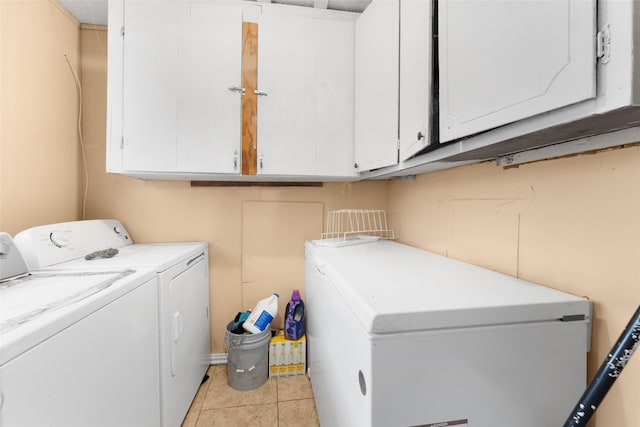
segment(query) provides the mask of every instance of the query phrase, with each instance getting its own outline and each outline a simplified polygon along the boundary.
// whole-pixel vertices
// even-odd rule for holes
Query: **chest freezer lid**
[[[312,242],[306,242],[307,254],[316,264],[318,269],[328,277],[328,284],[334,288],[368,333],[377,334],[535,322],[590,318],[591,304],[588,300],[476,266],[391,241],[383,240],[367,244],[337,248],[321,247]]]

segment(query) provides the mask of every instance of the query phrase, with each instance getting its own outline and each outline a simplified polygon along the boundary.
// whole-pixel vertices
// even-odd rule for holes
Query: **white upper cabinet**
[[[495,158],[498,164],[505,165],[571,154],[636,142],[640,126],[640,55],[633,54],[640,48],[640,6],[637,0],[488,0],[446,0],[411,3],[410,0],[401,0],[400,37],[400,153],[399,164],[365,173],[366,178],[398,177],[423,173]],[[422,39],[420,21],[425,27],[432,23],[437,42],[427,57],[437,61],[430,67],[416,52],[424,52],[428,47],[414,45]],[[426,128],[431,128],[434,147],[424,150],[412,136],[420,126],[424,111],[428,111]],[[415,83],[430,70],[434,70],[431,77],[433,96],[426,95],[431,104],[418,101],[429,91]],[[435,21],[428,18],[427,6],[424,2],[432,4]],[[356,144],[360,142],[356,120]],[[411,144],[418,149],[405,151]]]
[[[313,180],[354,178],[358,175],[354,167],[354,72],[355,14],[309,8],[219,0],[169,0],[161,1],[109,0],[108,120],[107,171],[145,178],[237,180]],[[258,70],[243,70],[243,20],[257,30],[257,38],[252,32],[247,53],[255,60],[254,44],[258,46]],[[243,72],[258,82],[256,109],[254,94],[243,88]],[[243,147],[243,125],[253,139]],[[243,113],[243,96],[251,102],[249,112]],[[243,175],[243,154],[247,163],[258,168],[247,168]],[[252,157],[256,151],[257,147],[256,166]]]
[[[356,25],[356,73],[355,148],[358,171],[362,172],[394,165],[413,156],[431,143],[431,130],[433,101],[432,94],[432,57],[433,31],[432,26],[433,2],[421,0],[374,0],[358,19]]]
[[[431,143],[431,133],[433,98],[432,93],[432,58],[433,30],[432,26],[433,2],[421,0],[400,0],[400,95],[399,99],[400,107],[399,132],[400,138],[400,161],[404,161],[423,149]]]
[[[124,35],[120,54],[122,58],[122,107],[121,166],[123,171],[186,173],[239,173],[241,92],[228,89],[240,86],[242,10],[203,2],[156,2],[151,8],[147,2],[130,1],[124,5]],[[110,109],[117,108],[113,103],[118,98],[116,93],[110,103]],[[110,137],[113,143],[118,143],[115,131]],[[111,96],[117,89],[113,87],[109,89]],[[110,66],[110,74],[118,72]]]
[[[353,15],[341,19],[337,13],[330,16],[272,13],[264,9],[259,19],[258,34],[258,124],[257,133],[258,175],[330,176],[355,176],[353,146],[354,27]]]
[[[257,2],[214,0],[109,0],[107,171],[148,178],[237,180],[328,180],[404,176],[492,158],[509,165],[513,158],[534,150],[536,155],[561,143],[573,143],[573,153],[592,149],[592,142],[576,140],[640,127],[640,39],[640,4],[635,0],[373,0],[362,14]],[[257,69],[250,84],[257,86],[257,100],[244,96],[252,117],[242,111],[243,52],[242,27],[251,27],[251,52],[257,44]],[[243,127],[251,138],[242,145]],[[251,166],[242,173],[242,157]]]
[[[399,7],[398,0],[374,0],[356,20],[355,81],[355,161],[359,172],[380,168],[398,163],[398,130],[399,40]]]
[[[449,141],[481,132],[582,101],[596,96],[596,0],[555,0],[549,1],[515,0],[481,1],[451,0],[438,2],[439,12],[439,75],[440,141]]]

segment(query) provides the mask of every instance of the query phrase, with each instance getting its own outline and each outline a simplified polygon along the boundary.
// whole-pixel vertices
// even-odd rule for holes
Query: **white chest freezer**
[[[588,300],[391,241],[380,241],[344,247],[327,247],[318,242],[306,242],[305,247],[305,282],[309,370],[320,423],[324,426],[385,426],[534,427],[562,425],[586,385],[586,354],[589,348],[591,321],[591,304]]]

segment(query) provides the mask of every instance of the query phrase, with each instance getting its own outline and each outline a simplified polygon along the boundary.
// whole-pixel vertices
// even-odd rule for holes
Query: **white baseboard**
[[[217,353],[215,354],[210,354],[210,364],[212,365],[216,365],[227,364],[228,362],[228,358],[227,353]]]

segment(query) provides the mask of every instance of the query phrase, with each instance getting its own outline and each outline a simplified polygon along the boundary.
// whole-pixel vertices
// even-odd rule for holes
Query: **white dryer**
[[[107,268],[151,268],[157,273],[158,291],[159,367],[161,426],[166,427],[179,427],[182,422],[210,364],[210,329],[208,248],[207,242],[163,243],[135,244],[122,224],[115,220],[90,220],[48,225],[33,228],[17,234],[14,239],[30,268],[36,268],[41,271],[84,270],[101,270]],[[112,257],[87,260],[84,256],[110,248],[118,249],[118,253]],[[78,255],[70,261],[58,262],[68,251]]]

